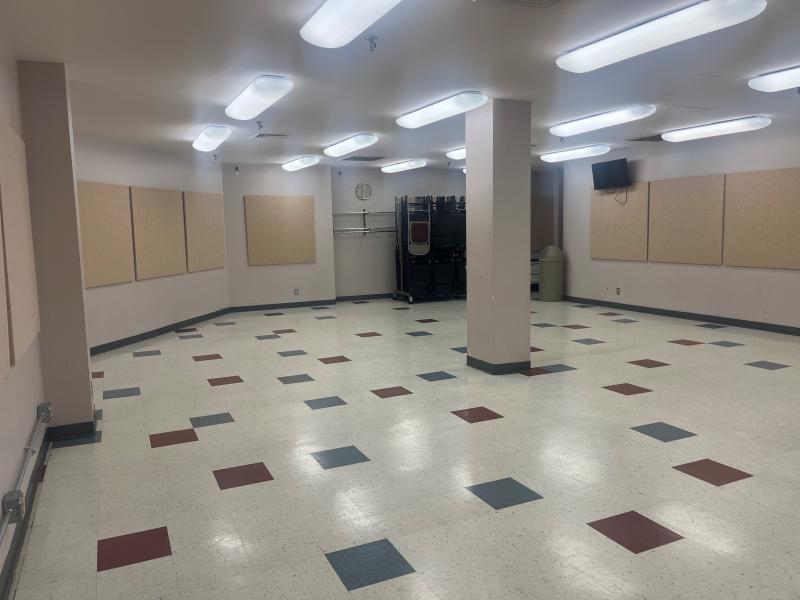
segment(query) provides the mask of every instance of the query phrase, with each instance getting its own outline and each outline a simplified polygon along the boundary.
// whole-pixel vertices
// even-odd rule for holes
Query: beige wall
[[[564,224],[568,293],[572,296],[755,321],[800,326],[800,312],[796,309],[800,291],[800,275],[797,271],[709,266],[643,263],[590,260],[590,196],[592,184],[590,161],[576,161],[565,165]],[[766,131],[680,144],[659,143],[641,144],[628,151],[611,154],[609,159],[626,156],[634,162],[637,180],[648,180],[793,167],[800,165],[800,146],[796,133]],[[619,297],[615,292],[617,287],[622,288]]]
[[[385,174],[375,167],[363,168],[332,168],[333,213],[366,210],[374,211],[394,211],[394,198],[403,195],[413,196],[422,195],[465,195],[466,178],[460,169],[425,169],[394,174]],[[388,293],[395,289],[395,236],[392,232],[364,236],[356,234],[334,235],[336,297]],[[355,186],[361,182],[368,183],[372,189],[372,197],[367,201],[362,201],[355,197]],[[361,217],[336,217],[333,223],[338,227],[360,227],[362,223]],[[375,226],[394,226],[394,216],[387,215],[368,218],[368,224]]]
[[[84,292],[86,307],[89,345],[94,346],[142,333],[167,325],[215,311],[229,305],[227,269],[220,269],[89,289]],[[203,155],[192,161],[170,155],[163,155],[138,148],[118,145],[98,144],[90,140],[77,139],[76,147],[78,180],[158,188],[222,193],[221,166],[209,156]]]
[[[286,303],[333,299],[335,295],[332,226],[331,174],[329,167],[313,167],[292,173],[285,172],[278,165],[239,165],[239,175],[235,174],[234,165],[223,165],[223,190],[225,205],[227,255],[230,305],[237,306]],[[245,195],[307,195],[315,198],[316,263],[306,264],[248,267],[243,199]],[[294,295],[294,288],[299,289],[299,295]]]

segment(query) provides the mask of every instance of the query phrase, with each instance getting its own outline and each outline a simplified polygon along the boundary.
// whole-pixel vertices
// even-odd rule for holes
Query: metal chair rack
[[[365,235],[375,233],[395,233],[397,228],[384,226],[378,227],[370,226],[367,221],[367,216],[375,216],[382,215],[386,216],[390,215],[394,216],[394,211],[371,211],[364,209],[360,211],[356,211],[333,213],[333,217],[348,217],[361,216],[362,227],[333,227],[333,234],[360,234]]]

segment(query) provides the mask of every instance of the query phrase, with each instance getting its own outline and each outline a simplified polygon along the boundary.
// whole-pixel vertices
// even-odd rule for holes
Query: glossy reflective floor
[[[341,598],[524,599],[787,599],[800,597],[800,343],[793,337],[566,303],[531,303],[532,370],[498,378],[465,367],[465,303],[457,301],[408,306],[395,301],[372,301],[321,308],[238,314],[94,358],[94,384],[102,434],[51,450],[20,574],[16,599],[337,599]]]

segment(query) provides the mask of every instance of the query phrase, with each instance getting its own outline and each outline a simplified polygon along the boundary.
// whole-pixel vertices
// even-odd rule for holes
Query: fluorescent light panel
[[[782,91],[794,88],[800,88],[800,67],[795,67],[752,78],[748,82],[748,86],[755,90],[765,92],[775,92]]]
[[[758,16],[767,7],[767,0],[705,0],[688,7],[644,23],[562,55],[556,62],[559,67],[565,70],[577,73],[584,73],[702,35],[738,24]]]
[[[637,104],[631,106],[564,123],[550,128],[550,134],[561,137],[566,137],[610,127],[642,119],[652,115],[656,110],[655,106],[648,104]]]
[[[325,48],[338,48],[346,45],[402,1],[403,0],[327,0],[300,30],[301,37],[306,41],[314,45]]]
[[[233,119],[242,120],[249,120],[256,117],[284,96],[293,88],[293,84],[289,79],[279,76],[263,75],[258,77],[245,88],[230,104],[225,110],[226,114]]]
[[[407,114],[397,119],[397,123],[400,127],[415,129],[443,119],[468,112],[485,104],[489,99],[486,95],[475,91],[463,92]]]
[[[212,125],[206,127],[195,140],[192,145],[196,150],[203,152],[210,152],[216,150],[231,134],[231,130],[225,126]]]
[[[662,134],[662,139],[671,142],[679,142],[757,130],[767,127],[771,123],[771,119],[761,116],[753,116],[745,118],[730,120],[693,127],[675,130]]]
[[[317,156],[304,156],[286,163],[282,165],[282,169],[286,171],[292,172],[316,165],[320,162],[320,158]]]
[[[323,150],[324,154],[331,157],[338,158],[375,144],[379,139],[377,135],[370,133],[359,134],[331,146]]]
[[[446,153],[446,156],[452,160],[466,160],[466,147],[455,149]]]
[[[602,155],[608,153],[612,148],[606,144],[596,144],[589,146],[543,154],[540,156],[541,160],[551,163],[555,162],[559,162],[577,159]]]
[[[381,171],[385,173],[395,173],[424,167],[428,164],[425,160],[415,159],[386,166],[381,168]]]

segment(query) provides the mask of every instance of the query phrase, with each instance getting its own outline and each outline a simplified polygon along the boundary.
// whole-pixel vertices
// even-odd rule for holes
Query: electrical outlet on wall
[[[621,291],[621,290],[618,286],[616,289],[616,295],[619,296]]]
[[[300,294],[300,289],[298,288],[294,288],[293,293],[295,296],[299,296]]]

